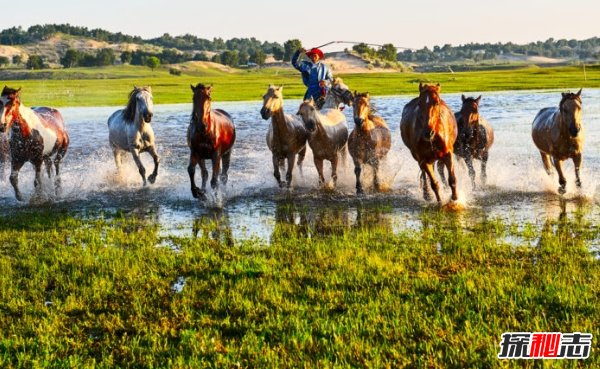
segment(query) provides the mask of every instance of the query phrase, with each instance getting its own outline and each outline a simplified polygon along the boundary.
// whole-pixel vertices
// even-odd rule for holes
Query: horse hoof
[[[151,175],[148,177],[148,181],[152,184],[154,184],[157,176],[155,175]]]
[[[558,191],[560,195],[564,195],[566,192],[566,188],[564,186],[560,186],[562,187],[559,187]]]

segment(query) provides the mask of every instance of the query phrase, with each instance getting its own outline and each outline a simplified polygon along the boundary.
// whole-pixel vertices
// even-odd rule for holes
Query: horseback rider
[[[303,99],[308,99],[313,98],[318,108],[322,107],[324,103],[326,95],[333,79],[333,76],[327,65],[322,62],[324,55],[320,49],[314,48],[307,50],[301,48],[294,53],[291,60],[292,66],[302,73],[302,80],[307,89]],[[299,63],[299,58],[303,52],[311,61],[303,61]]]

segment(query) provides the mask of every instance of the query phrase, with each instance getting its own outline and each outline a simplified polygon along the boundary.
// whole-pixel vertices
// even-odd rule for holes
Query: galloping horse
[[[221,169],[221,182],[226,185],[228,177],[227,173],[229,168],[231,155],[236,136],[234,123],[232,117],[226,112],[220,109],[211,110],[211,96],[212,86],[207,86],[198,82],[197,86],[190,85],[193,92],[193,110],[187,133],[187,141],[191,151],[188,168],[188,173],[190,178],[192,195],[196,198],[203,196],[208,176],[208,172],[205,165],[205,159],[212,159],[212,170],[211,187],[216,190],[218,186],[218,176]],[[195,167],[198,163],[200,165],[202,178],[202,191],[195,185]]]
[[[311,99],[303,102],[300,106],[297,115],[300,115],[307,131],[309,135],[308,142],[313,152],[314,162],[319,175],[319,184],[322,185],[325,181],[323,173],[323,160],[330,160],[332,168],[332,178],[335,186],[337,179],[337,167],[339,154],[345,155],[345,151],[348,137],[348,129],[345,116],[339,109],[327,109],[320,113],[317,109],[314,101]]]
[[[147,184],[145,173],[146,172],[140,158],[140,153],[147,152],[152,156],[154,163],[154,169],[148,180],[151,184],[155,182],[157,175],[160,159],[156,151],[154,133],[150,123],[153,116],[153,99],[151,87],[134,87],[129,96],[129,100],[126,108],[114,112],[108,119],[109,137],[109,141],[112,148],[117,169],[120,173],[122,156],[126,151],[131,153],[143,180],[143,186]]]
[[[374,175],[374,185],[376,190],[380,190],[379,184],[378,173],[379,162],[386,156],[390,149],[391,145],[391,133],[385,121],[380,116],[376,116],[374,110],[371,106],[369,93],[360,93],[354,92],[353,111],[355,126],[348,139],[348,150],[354,162],[356,179],[356,189],[359,194],[364,192],[360,181],[361,169],[361,165],[368,164],[373,167]]]
[[[41,167],[44,162],[50,178],[53,160],[55,168],[55,191],[58,192],[60,188],[59,167],[60,162],[65,155],[69,144],[69,137],[65,127],[63,117],[56,109],[45,107],[27,108],[20,102],[20,89],[16,90],[5,86],[0,96],[1,105],[0,109],[0,132],[8,132],[11,161],[11,170],[10,181],[14,189],[16,198],[20,201],[24,200],[18,186],[18,174],[23,165],[27,162],[31,162],[34,166],[36,172],[34,184],[37,189],[41,186]]]
[[[425,200],[429,200],[430,196],[426,181],[426,174],[429,178],[431,186],[435,194],[438,203],[442,203],[439,193],[439,186],[433,171],[433,164],[438,160],[444,161],[449,173],[449,181],[452,192],[452,200],[457,200],[456,179],[452,154],[457,135],[457,126],[455,117],[451,110],[440,97],[440,85],[424,85],[420,82],[419,89],[419,97],[415,98],[404,106],[400,126],[402,139],[421,169],[421,184]]]
[[[476,187],[475,179],[476,175],[473,163],[473,159],[477,159],[481,160],[481,179],[482,185],[485,185],[487,176],[486,169],[487,163],[489,156],[489,150],[493,143],[494,139],[494,132],[490,124],[479,114],[479,104],[481,100],[481,96],[475,98],[462,96],[462,106],[460,111],[455,114],[458,130],[458,136],[454,146],[454,153],[458,156],[464,159],[469,171],[469,175],[472,183],[472,188]],[[442,163],[438,161],[438,168],[441,178],[445,182]]]
[[[352,93],[340,77],[335,77],[327,94],[323,106],[320,110],[331,109],[340,109],[340,104],[351,105],[353,101],[353,97]]]
[[[532,126],[532,138],[540,152],[545,170],[551,176],[552,170],[550,159],[551,155],[559,177],[559,193],[563,195],[566,191],[566,181],[562,169],[562,161],[570,158],[574,161],[577,187],[581,187],[580,172],[584,135],[582,131],[582,110],[581,89],[576,93],[562,93],[562,97],[558,107],[549,107],[541,109],[534,119]]]
[[[271,85],[263,97],[263,105],[260,112],[263,119],[271,119],[266,138],[267,144],[272,153],[272,157],[274,170],[274,175],[280,187],[287,183],[288,189],[291,185],[293,168],[296,155],[298,155],[298,167],[302,173],[302,164],[306,151],[306,144],[308,135],[301,119],[297,116],[284,113],[283,104],[282,87],[277,87]],[[281,181],[280,169],[283,165],[286,158],[287,160],[287,166],[286,181]]]

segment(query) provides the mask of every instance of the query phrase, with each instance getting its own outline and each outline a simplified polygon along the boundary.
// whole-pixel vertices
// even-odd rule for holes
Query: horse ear
[[[193,92],[195,92],[195,87],[191,84],[190,83],[190,87]]]
[[[370,98],[370,93],[367,91],[365,94],[366,97],[369,98]]]
[[[423,84],[421,81],[419,84],[419,92],[422,92],[423,88]]]
[[[478,95],[480,96],[476,99],[477,104],[479,104],[482,97],[482,95]]]
[[[147,86],[147,91],[150,93],[152,93],[152,89],[151,86]]]
[[[462,102],[465,102],[466,98],[464,94],[461,95]]]
[[[283,85],[278,87],[278,91],[282,91],[283,89]]]
[[[562,98],[566,97],[567,95],[567,93],[561,93]]]
[[[580,89],[576,94],[577,98],[578,97],[580,96],[582,92],[582,88],[580,88]]]

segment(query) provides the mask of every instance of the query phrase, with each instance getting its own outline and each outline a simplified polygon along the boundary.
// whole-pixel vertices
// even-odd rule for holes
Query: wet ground
[[[294,189],[289,191],[278,188],[272,174],[271,156],[264,142],[268,123],[260,118],[261,102],[235,103],[213,103],[213,107],[223,108],[232,115],[237,127],[237,138],[227,187],[217,196],[212,196],[206,201],[198,201],[191,196],[186,168],[189,152],[185,137],[191,111],[191,104],[156,105],[153,124],[162,161],[156,184],[144,187],[131,158],[126,159],[126,171],[122,178],[116,179],[114,162],[108,143],[107,117],[117,108],[61,108],[73,142],[63,165],[63,194],[57,198],[48,192],[33,197],[33,167],[26,165],[20,175],[21,188],[28,199],[23,203],[17,202],[5,174],[0,181],[0,206],[4,213],[50,209],[67,210],[86,216],[99,216],[120,213],[142,217],[158,223],[164,235],[192,235],[204,221],[218,221],[234,239],[257,238],[269,242],[278,223],[294,224],[311,232],[331,232],[341,227],[378,225],[388,227],[392,233],[407,229],[420,230],[424,225],[424,214],[438,210],[435,204],[423,201],[418,186],[418,167],[400,138],[399,124],[402,107],[412,96],[374,98],[374,104],[393,132],[393,148],[383,168],[383,177],[389,191],[377,194],[369,193],[359,198],[354,195],[354,178],[350,157],[335,190],[317,189],[317,176],[309,149],[304,168],[304,176],[294,173]],[[557,193],[558,179],[547,177],[530,135],[531,123],[538,110],[547,106],[558,106],[561,91],[485,93],[481,103],[481,113],[495,127],[496,139],[490,155],[487,186],[472,191],[465,164],[458,164],[460,203],[466,209],[451,216],[462,226],[497,218],[518,223],[531,223],[541,228],[546,221],[576,214],[594,222],[599,219],[597,186],[600,163],[600,90],[587,89],[583,93],[585,141],[581,191],[575,188],[572,162],[565,164],[568,183],[567,194],[561,198]],[[460,94],[444,94],[443,98],[456,111],[461,103]],[[285,102],[286,111],[293,112],[299,104],[298,99]],[[142,154],[148,172],[153,168],[150,157]],[[444,194],[446,202],[451,194],[447,189]],[[352,108],[344,110],[350,118]],[[326,178],[330,168],[326,163]],[[349,119],[350,129],[355,124]]]

